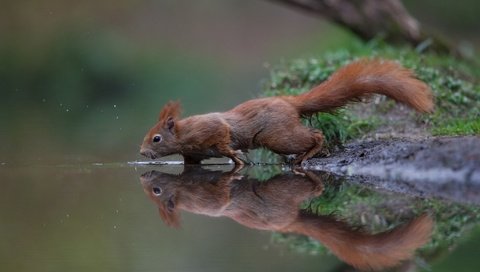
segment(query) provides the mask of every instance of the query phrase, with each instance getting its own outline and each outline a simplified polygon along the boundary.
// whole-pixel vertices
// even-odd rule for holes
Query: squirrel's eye
[[[153,137],[153,142],[160,142],[162,139],[161,135],[158,135],[158,134]]]
[[[157,196],[161,195],[162,191],[162,189],[158,187],[153,187],[152,189],[153,193]]]

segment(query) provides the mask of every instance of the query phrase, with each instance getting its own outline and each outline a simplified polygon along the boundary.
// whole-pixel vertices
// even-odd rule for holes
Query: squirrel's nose
[[[142,148],[141,147],[140,154],[148,158],[154,159],[158,158],[157,157],[153,151],[148,149]]]
[[[146,178],[151,178],[153,176],[154,172],[155,171],[148,171],[146,172],[141,175],[141,178],[148,179]]]
[[[147,157],[151,157],[149,155],[150,151],[147,149],[141,148],[140,150],[140,154],[143,156]]]

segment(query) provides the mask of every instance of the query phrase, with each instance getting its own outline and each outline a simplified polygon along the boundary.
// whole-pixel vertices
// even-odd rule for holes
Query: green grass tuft
[[[480,119],[475,120],[453,119],[447,122],[442,126],[436,127],[432,129],[433,135],[469,135],[467,134],[474,135],[480,135]]]

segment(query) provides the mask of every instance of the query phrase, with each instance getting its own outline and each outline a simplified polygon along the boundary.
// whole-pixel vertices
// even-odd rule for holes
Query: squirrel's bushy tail
[[[298,221],[291,225],[288,231],[306,235],[318,240],[340,259],[357,268],[363,270],[380,270],[396,266],[401,262],[411,258],[415,250],[429,241],[432,232],[434,221],[427,215],[423,215],[402,226],[386,232],[371,235],[350,227],[345,223],[326,216],[320,217],[315,215],[305,214],[301,214]]]
[[[296,107],[301,115],[309,115],[318,112],[327,112],[343,106],[352,101],[357,101],[363,97],[373,93],[382,94],[411,107],[420,112],[432,112],[434,107],[433,96],[431,91],[427,84],[415,77],[412,71],[393,61],[378,59],[363,59],[351,63],[343,67],[333,74],[329,79],[307,92],[294,97],[289,97],[289,101]]]

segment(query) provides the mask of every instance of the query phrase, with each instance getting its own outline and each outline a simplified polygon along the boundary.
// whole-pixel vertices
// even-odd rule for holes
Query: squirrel
[[[380,270],[396,266],[401,262],[411,258],[415,250],[429,241],[434,224],[433,219],[426,213],[388,231],[371,234],[331,215],[318,215],[300,208],[302,203],[312,198],[321,196],[335,177],[326,173],[306,171],[301,174],[289,173],[282,173],[262,181],[254,178],[238,175],[235,170],[228,172],[206,170],[199,167],[186,169],[182,174],[178,175],[152,171],[144,173],[140,178],[145,194],[157,205],[160,217],[168,226],[180,228],[180,210],[212,217],[227,217],[247,227],[254,229],[305,235],[319,241],[341,260],[357,268],[364,270]]]
[[[374,93],[384,95],[409,106],[419,112],[426,113],[432,112],[434,107],[432,92],[426,83],[416,78],[411,70],[403,67],[395,61],[378,59],[360,59],[341,68],[323,82],[309,91],[299,95],[279,96],[253,99],[245,102],[228,111],[203,114],[180,119],[180,104],[176,102],[169,102],[161,110],[158,121],[145,136],[140,150],[141,154],[152,159],[174,154],[182,154],[185,164],[199,164],[204,159],[215,157],[229,157],[237,166],[246,164],[239,156],[250,149],[265,148],[282,155],[296,155],[294,164],[300,164],[320,152],[324,143],[324,137],[321,131],[304,126],[301,122],[301,118],[319,112],[329,112]]]

